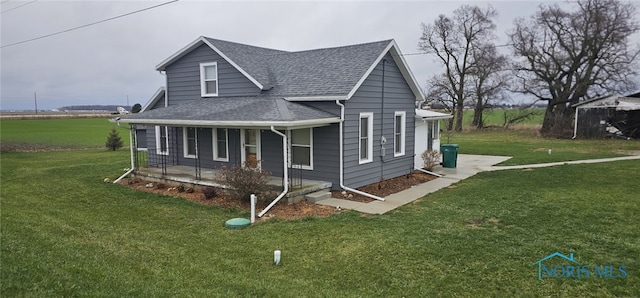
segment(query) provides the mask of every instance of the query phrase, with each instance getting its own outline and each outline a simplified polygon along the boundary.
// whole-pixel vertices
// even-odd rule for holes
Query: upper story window
[[[406,111],[396,111],[394,121],[394,157],[401,156],[405,154],[405,150],[406,120],[405,122],[406,116]]]
[[[303,169],[313,170],[313,132],[312,128],[307,128],[305,129],[298,129],[290,131],[291,160],[290,161],[294,166],[298,166]]]
[[[360,113],[359,126],[359,164],[367,163],[373,161],[373,113]]]
[[[211,62],[209,63],[200,63],[200,73],[201,93],[201,97],[207,97],[218,96],[218,79],[217,62]]]

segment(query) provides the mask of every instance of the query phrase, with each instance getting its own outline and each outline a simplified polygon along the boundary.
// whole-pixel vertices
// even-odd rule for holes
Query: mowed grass
[[[459,153],[464,154],[477,154],[507,156],[514,157],[500,164],[502,165],[517,165],[590,159],[614,157],[640,154],[640,140],[604,139],[560,139],[539,137],[537,130],[522,129],[520,130],[507,130],[501,131],[477,130],[451,134],[450,142],[460,144]],[[447,143],[447,137],[444,132],[441,136],[441,143]],[[548,153],[551,148],[551,154]]]
[[[44,119],[22,120],[0,120],[0,140],[2,152],[19,151],[55,150],[64,149],[79,149],[104,147],[108,135],[112,127],[119,127],[114,123],[110,123],[107,118],[74,118],[70,119]],[[126,147],[129,143],[128,126],[122,126],[118,131]]]
[[[1,293],[3,297],[26,296],[242,296],[321,297],[532,296],[640,296],[640,208],[638,202],[640,160],[584,165],[571,165],[523,171],[507,171],[482,173],[384,215],[376,216],[347,212],[327,218],[310,218],[292,221],[270,219],[243,230],[228,230],[222,226],[228,218],[249,216],[246,212],[198,205],[184,200],[131,190],[126,187],[102,182],[104,177],[116,177],[127,164],[127,151],[83,150],[72,152],[8,153],[2,155],[1,219]],[[623,279],[594,278],[537,280],[535,261],[556,251],[567,254],[574,253],[579,264],[592,266],[627,265],[628,276]],[[282,264],[272,266],[274,249],[282,249]]]
[[[481,173],[386,214],[378,216],[347,212],[327,218],[309,218],[292,221],[269,219],[243,230],[228,230],[222,226],[229,218],[249,216],[246,211],[202,206],[181,199],[134,191],[124,186],[101,182],[106,177],[117,178],[129,162],[128,150],[112,152],[101,149],[28,153],[14,152],[2,154],[0,172],[0,297],[95,296],[156,296],[299,297],[554,296],[640,296],[640,206],[637,195],[640,191],[640,160]],[[529,153],[525,148],[570,142],[573,151],[588,151],[593,147],[610,147],[609,151],[636,150],[637,142],[548,140],[521,132],[492,131],[457,134],[463,153],[509,155],[520,161],[544,162],[548,156]],[[536,261],[556,251],[565,254],[573,253],[580,264],[590,266],[627,266],[628,277],[622,278],[546,279],[538,282]],[[282,250],[282,264],[272,266],[274,249]]]

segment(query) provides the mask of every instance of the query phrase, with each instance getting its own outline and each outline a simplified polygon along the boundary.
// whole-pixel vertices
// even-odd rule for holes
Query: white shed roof
[[[433,120],[448,119],[453,117],[453,115],[437,112],[429,110],[415,109],[416,119],[425,120]]]

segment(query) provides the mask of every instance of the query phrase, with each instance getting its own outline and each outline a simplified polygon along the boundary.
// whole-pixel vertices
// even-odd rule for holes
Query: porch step
[[[323,190],[319,191],[311,193],[305,195],[305,199],[310,202],[315,203],[321,200],[327,199],[331,198],[331,192],[327,190]]]

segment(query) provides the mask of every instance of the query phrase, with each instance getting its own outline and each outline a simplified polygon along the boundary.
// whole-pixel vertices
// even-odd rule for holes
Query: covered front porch
[[[198,168],[184,165],[173,165],[175,166],[157,167],[139,167],[132,173],[132,177],[154,182],[159,183],[164,183],[170,185],[175,185],[184,184],[198,186],[210,186],[224,189],[225,186],[215,181],[215,177],[220,173],[219,169]],[[289,168],[288,179],[289,190],[285,197],[288,203],[294,203],[303,199],[305,195],[321,190],[329,189],[333,186],[331,182],[313,180],[304,178],[304,171],[296,168]],[[278,191],[284,190],[284,177],[270,176],[268,184]]]

